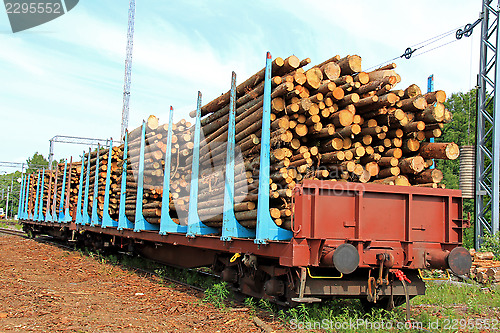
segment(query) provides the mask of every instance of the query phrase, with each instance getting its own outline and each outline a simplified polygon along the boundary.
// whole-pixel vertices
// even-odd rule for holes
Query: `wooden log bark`
[[[444,159],[453,160],[459,157],[459,147],[454,143],[438,143],[422,142],[420,146],[419,153],[424,159]]]
[[[442,181],[443,177],[443,173],[438,169],[434,168],[435,169],[428,169],[416,175],[412,178],[412,181],[418,184],[427,183],[438,183]]]

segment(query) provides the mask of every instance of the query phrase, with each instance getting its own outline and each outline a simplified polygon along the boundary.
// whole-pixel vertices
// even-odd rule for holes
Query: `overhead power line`
[[[412,57],[416,57],[435,50],[460,40],[463,36],[467,37],[471,36],[474,28],[482,21],[482,17],[471,24],[466,24],[463,28],[459,27],[455,28],[413,45],[407,48],[402,55],[394,57],[368,69],[369,70],[373,69],[378,68],[386,64],[401,58],[409,59]],[[451,35],[455,35],[455,39],[433,47],[420,53],[414,54],[416,51],[424,49],[433,44]]]

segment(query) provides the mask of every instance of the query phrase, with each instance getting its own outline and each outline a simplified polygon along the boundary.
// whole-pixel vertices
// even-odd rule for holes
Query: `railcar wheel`
[[[391,302],[390,298],[391,297],[388,296],[380,298],[377,302],[377,303],[370,302],[365,298],[360,299],[361,305],[364,311],[368,313],[369,313],[374,309],[382,309],[390,311],[394,309],[394,308],[404,304],[406,302],[405,297],[406,296],[393,296],[393,302]]]
[[[24,227],[26,228],[23,228],[26,234],[28,239],[32,239],[35,238],[35,235],[32,229],[33,228],[28,227]]]

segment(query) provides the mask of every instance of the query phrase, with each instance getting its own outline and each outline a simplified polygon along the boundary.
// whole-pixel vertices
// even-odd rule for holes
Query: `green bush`
[[[483,242],[480,249],[483,252],[493,252],[496,260],[500,260],[500,232],[499,232],[495,234],[491,234],[487,233],[483,238]]]

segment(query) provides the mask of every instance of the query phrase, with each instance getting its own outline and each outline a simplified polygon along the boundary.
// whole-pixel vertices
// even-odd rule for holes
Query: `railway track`
[[[157,277],[161,279],[190,289],[195,291],[204,293],[206,289],[200,287],[172,277],[170,277],[164,274],[160,274],[152,270],[142,268],[128,265],[121,264],[119,265],[127,269],[133,270],[139,273]],[[75,247],[64,243],[53,237],[46,235],[37,235],[36,241],[59,247],[69,251],[75,251]],[[196,269],[186,269],[188,271],[206,278],[216,279],[220,279],[220,276],[212,273]],[[0,234],[6,234],[27,237],[25,231],[8,228],[0,228]],[[237,291],[233,289],[233,294],[231,298],[232,301],[238,304],[243,304],[244,295],[238,295]]]
[[[156,276],[167,281],[181,285],[197,291],[203,292],[206,290],[199,287],[179,280],[177,279],[161,275],[151,270],[125,265],[121,265],[129,269],[132,269],[138,272],[149,275]],[[54,240],[50,237],[41,236],[43,237],[37,237],[37,241],[49,244],[63,248],[67,250],[74,251],[74,248],[60,242]],[[5,234],[25,237],[26,235],[25,231],[8,228],[0,228],[0,234]],[[217,275],[206,272],[191,269],[190,271],[203,276],[214,278],[220,278]]]
[[[24,231],[20,230],[13,229],[7,228],[0,228],[0,234],[6,234],[20,236],[26,236],[26,233]]]
[[[205,292],[205,289],[195,285],[167,276],[164,274],[159,274],[153,270],[146,269],[129,265],[119,264],[121,266],[127,269],[133,270],[139,273],[158,277],[159,278],[191,289],[200,292]],[[69,251],[75,251],[75,247],[67,244],[57,239],[50,236],[44,235],[40,235],[36,237],[36,241],[48,244],[62,248]],[[196,269],[188,269],[186,270],[201,276],[216,279],[220,278],[218,275]],[[27,236],[23,231],[14,230],[12,229],[0,228],[0,233],[10,234],[22,236]]]

